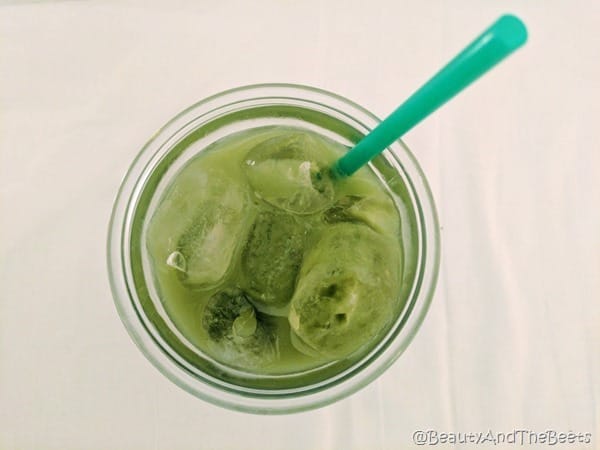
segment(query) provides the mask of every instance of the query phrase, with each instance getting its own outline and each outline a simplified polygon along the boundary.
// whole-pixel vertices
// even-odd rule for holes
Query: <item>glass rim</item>
[[[140,189],[139,181],[155,157],[173,135],[192,119],[202,117],[218,110],[244,101],[262,99],[295,99],[326,107],[358,122],[369,131],[381,120],[361,106],[339,95],[315,87],[283,83],[268,83],[237,87],[209,96],[182,111],[160,128],[142,148],[130,166],[123,180],[115,201],[110,221],[107,245],[107,260],[110,283],[115,304],[122,321],[132,339],[148,360],[173,382],[188,392],[214,404],[239,411],[269,414],[296,412],[320,407],[352,394],[378,377],[401,355],[413,339],[424,319],[432,300],[439,269],[440,240],[437,214],[429,186],[421,169],[408,147],[400,140],[395,141],[386,151],[405,171],[416,203],[415,213],[424,246],[417,256],[420,260],[413,284],[419,283],[415,302],[404,323],[379,354],[370,352],[357,363],[360,370],[335,384],[313,392],[303,391],[296,395],[282,394],[278,396],[270,392],[257,395],[240,391],[228,393],[220,386],[207,386],[206,380],[201,380],[183,367],[161,348],[143,322],[134,303],[135,296],[127,282],[127,251],[130,244],[125,239],[135,205],[131,203]]]

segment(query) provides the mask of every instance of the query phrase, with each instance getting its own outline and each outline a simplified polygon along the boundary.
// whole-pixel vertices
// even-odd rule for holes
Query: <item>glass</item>
[[[229,368],[217,362],[192,344],[177,330],[165,310],[157,291],[145,242],[148,223],[166,188],[184,165],[213,143],[233,133],[270,125],[283,125],[311,130],[350,148],[379,123],[379,119],[358,105],[337,95],[307,86],[283,84],[265,84],[242,87],[223,92],[203,100],[179,114],[155,134],[137,156],[124,179],[115,202],[109,230],[108,247],[108,268],[112,291],[119,314],[131,337],[149,360],[169,379],[192,394],[220,406],[242,411],[271,414],[296,412],[326,405],[349,395],[372,381],[394,362],[409,344],[423,320],[432,298],[439,266],[439,230],[435,208],[427,182],[415,159],[402,141],[398,140],[370,163],[371,169],[395,200],[401,220],[404,263],[400,297],[405,300],[403,309],[383,338],[359,358],[333,362],[306,373],[278,375],[256,375]]]

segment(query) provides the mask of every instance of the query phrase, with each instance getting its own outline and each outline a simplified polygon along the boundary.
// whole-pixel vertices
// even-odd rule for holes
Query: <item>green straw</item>
[[[527,39],[527,31],[522,21],[513,15],[503,15],[428,81],[365,137],[352,149],[337,161],[333,169],[336,175],[342,177],[351,175],[422,120],[523,44]]]

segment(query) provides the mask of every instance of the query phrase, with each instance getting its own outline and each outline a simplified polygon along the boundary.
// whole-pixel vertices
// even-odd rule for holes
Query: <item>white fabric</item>
[[[414,447],[412,433],[418,429],[454,432],[509,432],[516,428],[593,433],[590,445],[557,445],[552,448],[600,448],[600,133],[600,43],[598,30],[599,1],[393,1],[325,0],[87,1],[52,2],[0,1],[0,449],[77,449],[393,449]],[[524,48],[405,137],[430,180],[440,215],[443,248],[440,279],[430,311],[417,337],[402,357],[377,381],[350,398],[320,410],[283,417],[264,417],[232,412],[209,405],[176,387],[147,362],[128,336],[114,308],[106,274],[105,247],[109,214],[121,179],[138,150],[157,129],[182,109],[209,95],[234,86],[273,81],[315,85],[344,95],[383,117],[488,24],[507,9],[521,16],[529,26],[530,41]]]

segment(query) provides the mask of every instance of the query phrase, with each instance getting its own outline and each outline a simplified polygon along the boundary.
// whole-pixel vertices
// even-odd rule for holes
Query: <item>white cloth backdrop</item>
[[[557,445],[552,448],[600,448],[600,32],[599,1],[407,1],[317,0],[84,1],[0,1],[0,448],[25,450],[234,449],[410,449],[416,429],[443,432],[508,432],[515,430],[591,433],[590,444]],[[509,11],[520,15],[528,25],[531,37],[526,47],[406,136],[429,180],[439,209],[443,247],[440,278],[429,314],[410,348],[380,379],[347,400],[316,411],[280,417],[262,417],[227,411],[198,400],[175,386],[148,363],[129,338],[113,306],[105,265],[107,222],[120,181],[138,150],[162,124],[195,101],[227,88],[259,82],[292,82],[322,87],[352,99],[383,117],[498,15]],[[443,448],[470,448],[474,445],[439,445]]]

